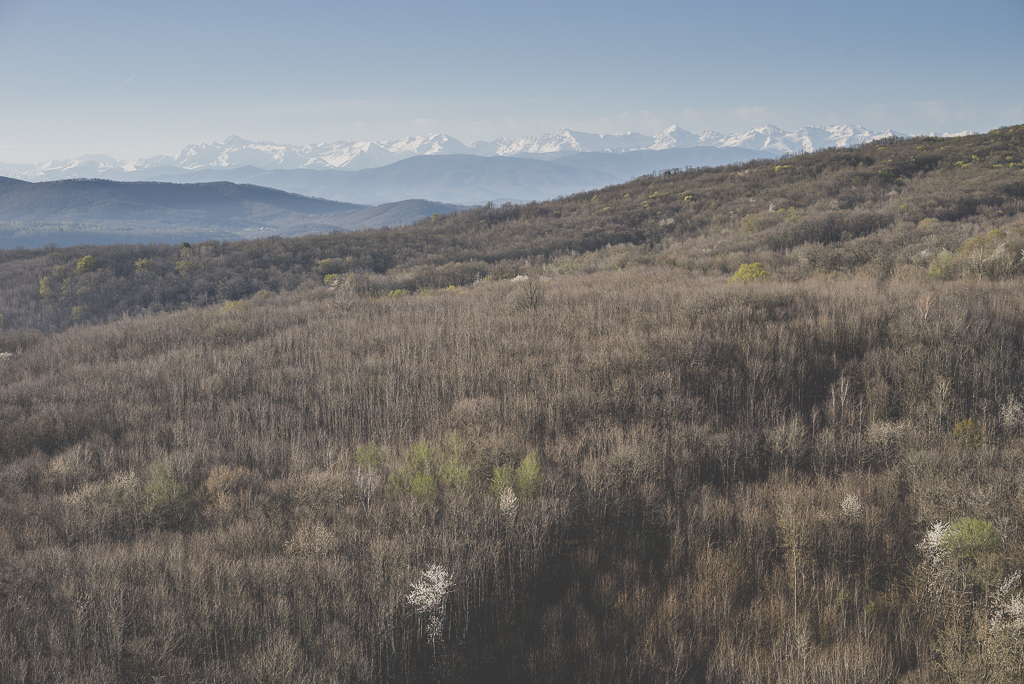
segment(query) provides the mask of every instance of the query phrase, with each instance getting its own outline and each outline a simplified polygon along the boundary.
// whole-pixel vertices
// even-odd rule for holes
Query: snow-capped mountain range
[[[319,143],[302,146],[250,141],[234,136],[223,141],[189,145],[174,156],[163,155],[126,162],[101,154],[86,155],[70,160],[53,160],[37,165],[0,164],[0,175],[31,181],[89,177],[104,177],[130,181],[133,177],[150,176],[157,170],[166,175],[204,170],[227,170],[248,167],[265,170],[338,170],[355,171],[385,166],[410,157],[437,155],[470,155],[488,157],[527,157],[550,159],[586,152],[619,153],[707,147],[749,150],[772,156],[809,152],[827,147],[848,147],[890,136],[907,137],[894,131],[875,132],[853,125],[806,127],[790,132],[768,125],[729,135],[709,130],[697,135],[673,125],[653,137],[637,133],[593,134],[563,129],[551,134],[464,144],[448,135],[436,134],[379,142],[351,142]],[[944,136],[967,135],[965,131]]]

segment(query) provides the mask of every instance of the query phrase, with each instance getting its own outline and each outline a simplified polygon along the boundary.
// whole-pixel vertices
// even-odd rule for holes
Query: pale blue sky
[[[1024,36],[1024,0],[814,2],[795,0],[772,3],[738,0],[626,3],[574,2],[383,2],[143,1],[0,0],[0,162],[28,163],[102,152],[122,159],[176,153],[183,145],[234,136],[296,144],[345,140],[379,140],[436,132],[445,132],[464,142],[551,132],[563,127],[601,134],[631,130],[652,134],[674,123],[695,133],[710,128],[729,133],[769,123],[788,129],[846,123],[910,133],[981,130],[1024,121],[1024,69],[1020,53]]]

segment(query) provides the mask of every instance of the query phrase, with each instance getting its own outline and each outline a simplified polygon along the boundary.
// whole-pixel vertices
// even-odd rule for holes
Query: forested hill
[[[386,225],[387,219],[413,221],[435,213],[446,213],[459,207],[421,201],[400,202],[377,207],[314,198],[265,187],[222,182],[188,184],[155,182],[121,182],[97,179],[78,179],[33,183],[0,177],[0,246],[54,233],[57,242],[73,241],[77,231],[80,242],[91,242],[91,234],[123,234],[124,241],[139,242],[148,235],[178,235],[178,240],[212,236],[237,238],[253,231],[270,230],[277,234],[297,234],[313,230],[348,229]],[[62,241],[60,232],[72,234]]]
[[[166,220],[177,212],[211,221],[228,221],[252,213],[253,209],[262,205],[274,210],[319,215],[348,211],[361,207],[357,205],[308,197],[252,185],[238,185],[226,182],[194,184],[181,184],[146,182],[121,182],[98,179],[76,179],[36,183],[20,183],[5,179],[7,183],[0,185],[0,211],[7,220],[134,220],[145,219]]]
[[[541,203],[495,206],[429,218],[402,228],[247,241],[168,245],[80,247],[0,252],[0,306],[6,329],[61,328],[70,324],[248,297],[261,290],[277,291],[332,282],[371,294],[468,284],[481,277],[500,278],[522,272],[549,273],[662,264],[705,275],[727,277],[743,263],[758,262],[778,278],[837,277],[866,269],[881,278],[953,278],[969,274],[994,277],[1020,272],[1024,225],[1024,125],[956,139],[919,138],[878,142],[852,149],[830,149],[784,159],[646,175],[628,183]],[[183,217],[190,212],[214,216],[222,205],[247,208],[250,216],[277,216],[301,210],[315,218],[341,205],[260,188],[222,184],[185,186],[195,203],[175,205],[164,193],[184,187],[153,183],[147,203],[138,207],[121,196],[125,183],[66,181],[47,184],[56,193],[104,191],[94,196],[95,213],[129,216],[133,211],[157,219],[164,204]],[[29,216],[38,208],[24,199],[25,184],[5,180],[2,201]],[[86,255],[95,258],[87,271],[76,267]]]

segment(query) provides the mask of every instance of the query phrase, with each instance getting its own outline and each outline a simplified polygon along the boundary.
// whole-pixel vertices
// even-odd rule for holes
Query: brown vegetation
[[[1004,543],[975,587],[986,596],[1022,561],[1019,528],[1024,496],[1018,470],[1024,337],[1019,281],[883,285],[872,279],[721,285],[664,268],[550,280],[537,306],[516,306],[517,282],[375,300],[336,290],[67,331],[0,361],[4,614],[0,645],[7,680],[133,681],[156,675],[173,680],[578,681],[888,681],[969,667],[986,633],[972,621],[987,610],[983,597],[956,609],[968,612],[958,633],[938,620],[951,607],[934,600],[917,546],[931,522],[969,516],[994,521]],[[404,597],[431,563],[455,575],[439,645],[426,640],[427,621]],[[514,475],[531,452],[540,466],[533,489],[510,477],[515,509],[503,511],[490,485],[505,466]]]

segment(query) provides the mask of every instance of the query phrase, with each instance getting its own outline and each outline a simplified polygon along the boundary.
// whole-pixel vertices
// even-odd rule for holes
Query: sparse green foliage
[[[955,256],[953,253],[947,250],[943,250],[937,255],[936,255],[929,265],[928,270],[929,275],[937,279],[944,280],[948,280],[954,275],[953,264]]]
[[[415,498],[425,501],[433,500],[437,494],[437,486],[435,478],[431,475],[423,471],[415,471],[407,480],[407,489]]]
[[[525,499],[535,498],[539,495],[541,486],[541,474],[539,461],[536,452],[530,452],[521,461],[515,471],[515,490],[519,497]]]
[[[471,480],[471,470],[464,460],[466,445],[459,436],[457,431],[451,431],[445,443],[446,450],[442,458],[439,477],[441,484],[447,489],[462,491],[468,491]]]
[[[1006,271],[1016,260],[1016,255],[1007,250],[1006,233],[999,229],[992,229],[985,235],[968,239],[957,252],[964,262],[966,268],[978,278],[997,275],[997,270]],[[1004,262],[1000,270],[1000,261]]]
[[[404,463],[394,470],[389,477],[389,481],[394,485],[411,493],[417,498],[423,500],[432,500],[437,496],[439,484],[447,490],[467,491],[471,481],[471,471],[463,457],[465,446],[456,432],[451,432],[442,449],[435,448],[425,439],[414,444]],[[357,462],[364,467],[381,460],[373,452],[361,450],[357,457]]]
[[[494,467],[492,476],[489,487],[490,494],[497,499],[503,491],[513,489],[515,485],[515,471],[510,463]]]
[[[357,464],[362,467],[373,468],[381,467],[384,462],[385,455],[383,451],[372,445],[365,445],[359,447],[356,452],[355,459]]]
[[[962,562],[977,562],[983,555],[997,553],[1001,547],[1001,537],[994,527],[990,522],[974,518],[965,517],[957,520],[945,532],[940,543],[941,547],[955,559]]]
[[[152,264],[152,259],[146,258],[138,258],[134,263],[134,271],[137,275],[148,271]]]
[[[421,498],[428,494],[432,495],[436,493],[436,485],[432,475],[428,472],[432,467],[434,459],[434,454],[429,444],[424,440],[420,440],[412,448],[404,464],[394,470],[389,476],[389,482],[403,489],[412,492],[415,483],[416,489],[415,494]]]
[[[184,275],[195,270],[198,266],[196,262],[190,259],[181,259],[175,263],[174,270],[180,275]]]
[[[466,442],[459,436],[458,431],[454,430],[448,435],[446,446],[450,454],[461,459],[466,449]]]
[[[468,489],[471,475],[470,468],[457,456],[453,454],[448,457],[441,466],[439,477],[441,483],[446,489],[450,489],[464,491]]]
[[[161,529],[177,529],[188,525],[196,514],[199,498],[176,473],[172,464],[165,461],[158,461],[151,466],[149,479],[143,487],[143,515],[147,523]]]

